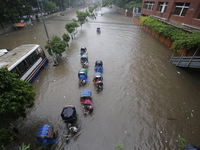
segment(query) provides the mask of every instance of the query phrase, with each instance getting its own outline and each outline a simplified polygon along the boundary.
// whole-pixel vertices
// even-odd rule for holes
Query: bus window
[[[27,63],[31,66],[34,64],[36,60],[34,59],[32,54],[26,58]]]
[[[20,72],[22,75],[27,71],[29,67],[27,63],[24,61],[22,61],[17,67],[19,68]]]
[[[40,57],[44,58],[42,59],[46,58],[45,54],[46,53],[42,52],[38,55],[40,55]]]
[[[38,55],[44,59],[45,58],[46,58],[45,54],[42,48],[40,47],[38,47],[37,51]]]
[[[38,54],[37,54],[35,50],[31,55],[36,62],[39,58]]]
[[[20,75],[17,77],[21,77],[21,75],[18,69],[16,68],[17,67],[13,68],[10,72]]]

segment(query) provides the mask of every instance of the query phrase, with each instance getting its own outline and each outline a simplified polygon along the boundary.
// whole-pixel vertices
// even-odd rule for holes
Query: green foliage
[[[43,47],[45,47],[45,49],[47,49],[49,54],[52,55],[53,55],[54,52],[57,56],[57,54],[61,56],[62,52],[64,52],[66,48],[68,45],[64,40],[61,40],[61,38],[55,35],[51,38],[50,43],[51,44],[47,44]]]
[[[112,0],[102,0],[102,6],[105,7],[111,4],[112,4]]]
[[[59,11],[59,7],[55,5],[57,4],[56,3],[52,1],[46,0],[44,0],[44,11],[47,12],[54,12]]]
[[[85,11],[86,15],[86,20],[87,22],[87,17],[91,15],[90,14],[87,10]]]
[[[76,22],[70,22],[65,25],[65,29],[70,33],[73,33],[71,32],[75,31],[76,28],[79,27],[78,23]]]
[[[62,35],[63,40],[68,43],[70,41],[70,37],[69,34],[65,33]]]
[[[77,22],[79,21],[74,18],[72,18],[72,22]]]
[[[82,23],[83,25],[86,20],[87,16],[89,16],[88,12],[87,11],[85,12],[77,10],[76,12],[79,24],[82,26]]]
[[[20,117],[26,118],[26,110],[27,108],[31,108],[34,104],[35,92],[34,92],[32,84],[29,83],[25,81],[23,81],[19,79],[17,74],[12,73],[5,67],[4,67],[0,69],[0,92],[1,90],[0,99],[0,117],[1,115],[0,124],[0,147],[2,148],[6,147],[9,143],[15,139],[16,139],[16,137],[13,132],[9,127],[10,122],[15,121]]]
[[[24,145],[26,144],[22,143],[22,146],[19,147],[19,150],[26,150],[30,148],[30,144],[28,145]]]
[[[178,51],[184,48],[188,48],[189,49],[194,48],[200,46],[200,31],[196,32],[194,32],[191,34],[185,32],[180,29],[170,25],[167,25],[161,22],[156,19],[149,17],[140,17],[140,19],[141,23],[152,29],[154,32],[160,35],[163,35],[168,38],[172,40],[173,42],[173,48]]]
[[[0,149],[5,149],[5,147],[9,145],[12,141],[16,139],[16,137],[13,132],[12,130],[7,127],[1,127],[0,130],[0,136],[1,134],[0,139]]]
[[[124,146],[124,144],[118,143],[117,142],[114,146],[116,150],[123,150]]]
[[[136,1],[132,1],[130,2],[125,4],[123,8],[128,10],[132,10],[135,6],[137,8],[141,8],[142,4],[142,0],[134,0]]]
[[[92,13],[94,11],[95,7],[93,6],[89,6],[89,12]]]
[[[22,19],[21,17],[25,15],[30,15],[32,12],[32,8],[30,4],[25,1],[27,0],[1,0],[0,9],[1,10],[0,13],[0,22],[10,22],[12,23],[20,21]]]
[[[27,108],[31,108],[34,104],[35,92],[34,92],[32,84],[29,83],[25,81],[23,81],[18,78],[17,79],[17,75],[12,73],[5,68],[1,68],[0,71],[0,89],[1,93],[0,98],[0,114],[1,118],[0,122],[4,123],[2,124],[9,123],[16,120],[20,117],[26,118],[26,110]]]
[[[97,8],[99,6],[101,6],[101,3],[94,3],[94,7]]]

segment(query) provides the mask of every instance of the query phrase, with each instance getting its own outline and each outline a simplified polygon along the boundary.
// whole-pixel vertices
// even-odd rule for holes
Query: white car
[[[6,49],[0,49],[0,57],[8,53],[10,50]]]

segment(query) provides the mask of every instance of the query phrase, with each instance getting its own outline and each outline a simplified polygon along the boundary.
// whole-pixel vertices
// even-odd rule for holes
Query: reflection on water
[[[35,88],[36,96],[35,107],[28,111],[27,119],[16,122],[20,131],[20,140],[16,141],[13,145],[19,145],[23,142],[32,144],[30,148],[34,150],[40,146],[36,143],[35,136],[38,127],[42,124],[48,124],[53,126],[59,132],[58,142],[53,146],[56,150],[60,149],[91,150],[114,149],[115,143],[121,143],[125,146],[124,149],[128,150],[135,149],[139,150],[150,149],[181,149],[175,141],[179,135],[187,140],[187,143],[197,145],[199,142],[200,122],[198,118],[200,111],[198,108],[199,104],[200,91],[199,82],[199,72],[187,69],[176,68],[169,61],[172,52],[165,46],[145,31],[133,23],[132,19],[123,16],[114,9],[103,8],[101,11],[103,15],[94,20],[89,19],[83,26],[78,28],[78,32],[75,38],[60,59],[60,64],[55,67],[50,56],[50,63],[41,72],[33,84]],[[1,34],[0,41],[4,46],[9,43],[11,48],[19,44],[33,43],[37,43],[44,46],[46,39],[42,23],[38,22],[24,30],[11,32],[6,36]],[[78,125],[79,131],[70,141],[69,145],[66,145],[63,135],[68,131],[60,116],[62,109],[66,104],[72,104],[76,107],[78,115]],[[47,28],[49,32],[50,36],[55,35],[61,36],[65,32],[64,25],[68,22],[63,20],[68,20],[75,17],[75,12],[70,12],[64,16],[55,16],[55,18],[46,20]],[[88,78],[89,82],[83,87],[78,87],[78,71],[81,67],[80,60],[79,51],[82,46],[87,46],[89,58]],[[92,81],[94,74],[93,66],[96,60],[102,60],[104,64],[104,89],[100,93],[96,92]],[[80,102],[80,93],[82,89],[91,89],[94,106],[94,111],[92,115],[85,117],[83,114]],[[97,26],[101,28],[101,33],[97,35],[96,30]]]

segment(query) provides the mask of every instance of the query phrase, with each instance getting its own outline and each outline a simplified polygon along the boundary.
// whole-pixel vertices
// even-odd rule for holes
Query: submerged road
[[[146,150],[150,149],[161,150],[182,149],[176,140],[180,137],[186,139],[186,143],[196,145],[200,143],[200,122],[199,118],[200,112],[199,105],[200,89],[199,70],[195,69],[182,69],[174,66],[169,61],[172,51],[134,23],[132,18],[125,17],[115,9],[102,8],[103,16],[98,16],[96,20],[89,19],[82,27],[79,27],[75,39],[70,41],[69,46],[63,54],[59,61],[59,65],[54,67],[52,58],[46,53],[49,58],[49,64],[41,71],[39,75],[33,83],[36,94],[36,98],[34,107],[28,111],[26,120],[20,120],[15,123],[20,131],[19,138],[17,141],[13,142],[9,149],[13,149],[22,144],[31,144],[31,150],[35,150],[42,147],[35,141],[35,135],[39,126],[43,124],[48,124],[53,126],[58,132],[58,141],[52,148],[58,150],[74,149],[75,150],[114,150],[117,145],[121,144],[124,150]],[[11,49],[21,44],[36,43],[44,46],[47,40],[42,22],[34,22],[33,26],[29,26],[24,29],[0,35],[0,42],[2,47]],[[78,115],[78,133],[71,140],[67,146],[63,134],[67,133],[66,126],[63,122],[60,116],[62,109],[66,104],[72,104],[76,107]],[[71,11],[62,16],[55,16],[45,19],[46,26],[50,37],[54,35],[62,36],[66,31],[64,27],[67,22],[76,16],[75,11]],[[88,78],[89,82],[83,87],[79,88],[78,83],[78,71],[81,67],[79,51],[82,46],[87,46],[89,58]],[[99,59],[104,62],[104,89],[100,93],[96,92],[92,82],[94,73],[94,62]],[[84,116],[80,102],[80,93],[82,89],[90,89],[92,93],[94,108],[94,113],[90,116]],[[101,28],[101,34],[96,33],[97,26]]]

